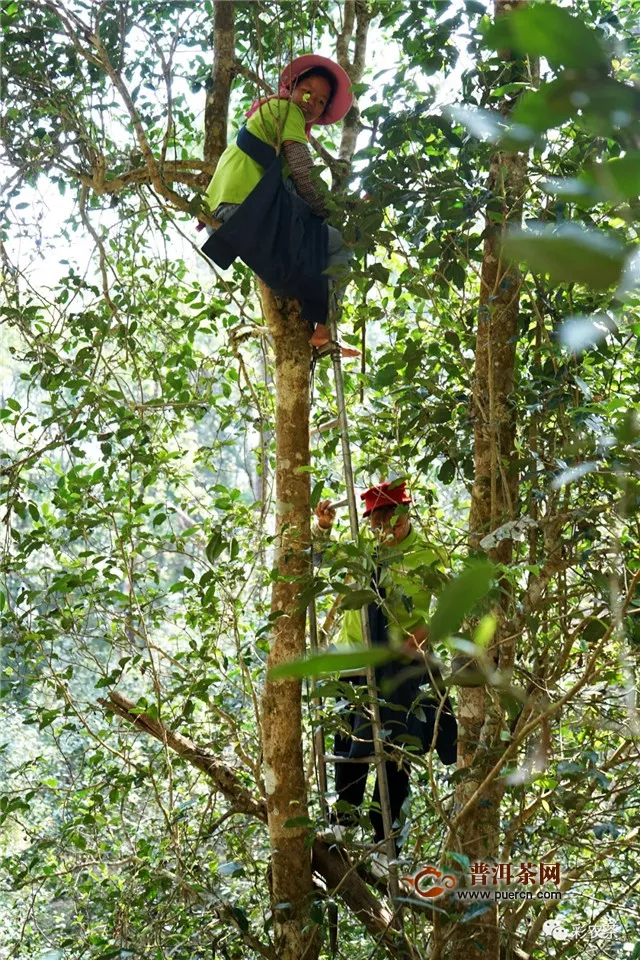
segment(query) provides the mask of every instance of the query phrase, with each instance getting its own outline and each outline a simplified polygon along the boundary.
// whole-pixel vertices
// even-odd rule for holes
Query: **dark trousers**
[[[368,763],[338,762],[335,765],[335,788],[338,795],[338,801],[343,801],[358,809],[363,801],[369,767]],[[401,768],[394,762],[386,762],[385,766],[389,793],[391,821],[395,822],[399,816],[401,808],[409,792],[409,765],[404,762]],[[384,832],[382,815],[379,809],[371,809],[368,815],[374,831],[374,842],[378,843],[384,840]],[[352,740],[350,736],[343,736],[337,731],[334,742],[334,755],[348,757]],[[335,817],[335,821],[346,826],[355,823],[354,815],[340,810]],[[373,804],[379,808],[380,800],[378,777],[376,781],[373,797]],[[352,713],[350,719],[352,728],[354,716]]]

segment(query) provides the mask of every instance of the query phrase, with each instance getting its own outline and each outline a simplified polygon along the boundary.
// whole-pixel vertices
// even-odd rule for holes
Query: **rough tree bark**
[[[274,568],[278,574],[272,589],[271,613],[273,620],[268,669],[305,655],[305,611],[299,600],[301,588],[310,573],[309,378],[311,354],[309,325],[300,317],[299,303],[279,299],[261,283],[263,306],[274,344],[276,401],[276,532]],[[276,936],[278,940],[278,956],[285,960],[317,957],[319,946],[318,928],[309,924],[308,913],[313,889],[310,852],[305,826],[287,827],[287,821],[308,816],[302,747],[302,686],[299,680],[273,680],[267,675],[262,702],[264,775],[268,807],[268,822],[272,853],[272,880]]]
[[[350,78],[353,85],[361,81],[366,61],[368,30],[372,15],[365,0],[344,0],[342,29],[338,35],[336,49],[338,61]],[[339,157],[342,162],[341,167],[334,173],[332,188],[334,192],[339,192],[345,186],[350,174],[352,159],[355,149],[357,138],[362,128],[358,101],[355,97],[353,104],[343,121]],[[350,57],[349,48],[355,32],[355,37],[353,57]]]
[[[206,95],[204,129],[205,133],[204,150],[204,160],[214,168],[227,145],[227,133],[228,113],[231,87],[235,74],[235,0],[214,0],[214,60],[211,77],[211,83]],[[205,190],[211,176],[203,175],[200,185]]]
[[[488,184],[492,197],[487,207],[477,331],[473,401],[475,471],[470,514],[470,546],[478,551],[480,539],[517,515],[518,477],[515,454],[516,425],[512,403],[514,384],[521,279],[517,267],[502,260],[501,248],[506,227],[521,220],[526,177],[527,155],[498,151],[491,157]],[[487,687],[461,687],[458,698],[458,769],[468,769],[468,775],[456,788],[456,807],[465,811],[453,840],[456,850],[467,855],[471,862],[495,860],[499,852],[500,806],[503,790],[501,778],[496,778],[474,803],[469,802],[505,746],[499,738],[505,720],[498,700]],[[465,923],[453,923],[440,942],[438,950],[453,960],[500,960],[500,937],[497,906],[492,905],[485,913]],[[511,605],[509,584],[503,581],[492,650],[497,666],[506,671],[513,665],[515,647],[505,628]],[[510,565],[513,541],[504,538],[488,556],[498,564]],[[522,4],[523,0],[495,0],[495,17],[504,16]]]

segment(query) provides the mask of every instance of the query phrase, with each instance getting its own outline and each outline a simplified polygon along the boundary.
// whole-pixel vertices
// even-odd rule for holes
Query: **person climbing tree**
[[[201,251],[221,267],[227,267],[238,255],[276,294],[301,300],[303,317],[314,327],[310,342],[321,355],[332,348],[327,322],[330,279],[335,288],[343,283],[351,256],[339,231],[324,222],[328,214],[322,183],[314,167],[307,143],[312,126],[338,123],[347,113],[353,101],[348,74],[330,58],[309,54],[294,59],[281,73],[279,94],[255,101],[236,140],[224,150],[205,195],[209,210],[222,225],[212,231]],[[359,351],[341,345],[342,356],[357,356]]]
[[[401,656],[376,669],[376,686],[382,698],[380,709],[386,744],[402,746],[409,742],[417,755],[430,751],[433,741],[442,763],[456,763],[457,724],[449,697],[442,703],[442,678],[435,659],[428,656],[428,618],[433,585],[438,578],[442,560],[437,550],[421,540],[411,521],[407,506],[412,502],[403,479],[375,485],[361,495],[370,527],[378,542],[375,551],[375,571],[371,583],[378,597],[367,609],[372,645],[392,645]],[[369,764],[337,761],[335,765],[335,788],[338,795],[331,834],[337,841],[343,841],[346,827],[357,824],[357,809],[363,802]],[[355,706],[345,716],[344,727],[335,734],[334,752],[336,756],[352,761],[373,756],[371,722],[361,707]],[[395,823],[409,791],[410,764],[403,758],[390,760],[385,764],[389,793],[391,821]],[[360,610],[345,610],[336,646],[363,644]],[[336,512],[325,500],[318,503],[313,531],[316,547],[327,545]],[[373,828],[375,845],[380,845],[385,837],[379,802],[379,787],[377,779],[369,818]],[[345,700],[352,704],[362,698],[354,689],[367,683],[365,677],[353,677],[345,681]],[[371,868],[381,876],[387,872],[386,854],[376,851]],[[437,693],[437,700],[420,689],[429,682]]]

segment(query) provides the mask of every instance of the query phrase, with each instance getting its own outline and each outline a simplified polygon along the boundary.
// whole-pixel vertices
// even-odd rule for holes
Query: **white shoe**
[[[387,854],[384,851],[378,850],[372,853],[369,863],[369,868],[374,877],[380,880],[387,880],[389,876],[389,863]]]
[[[387,854],[383,851],[374,851],[370,858],[369,865],[370,871],[376,879],[383,881],[389,881],[389,863]],[[398,890],[401,896],[411,896],[413,893],[413,889],[410,883],[405,879],[398,876]]]
[[[334,824],[326,831],[321,834],[321,838],[327,842],[331,843],[344,845],[346,841],[346,828],[339,824]]]

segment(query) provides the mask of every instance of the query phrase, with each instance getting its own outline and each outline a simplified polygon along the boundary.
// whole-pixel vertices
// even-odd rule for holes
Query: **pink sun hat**
[[[353,95],[350,90],[351,81],[345,70],[338,64],[329,58],[313,54],[307,54],[296,58],[284,69],[280,77],[280,83],[285,87],[290,90],[293,83],[299,76],[314,67],[323,67],[331,74],[335,81],[335,91],[327,107],[321,116],[314,122],[321,125],[327,125],[341,121],[349,110],[353,101]]]

